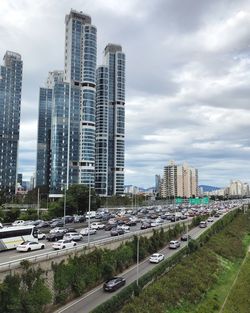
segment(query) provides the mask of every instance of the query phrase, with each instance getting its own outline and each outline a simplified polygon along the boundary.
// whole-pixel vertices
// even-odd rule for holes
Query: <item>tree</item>
[[[68,187],[70,188],[66,191],[66,213],[70,215],[73,214],[83,214],[88,211],[89,201],[89,189],[87,186],[80,184],[75,184]],[[58,200],[58,201],[51,204],[50,205],[50,216],[62,216],[63,214],[64,202],[64,197],[63,197]],[[95,193],[94,189],[91,189],[91,210],[96,210],[99,206],[100,208],[100,200],[99,196]]]

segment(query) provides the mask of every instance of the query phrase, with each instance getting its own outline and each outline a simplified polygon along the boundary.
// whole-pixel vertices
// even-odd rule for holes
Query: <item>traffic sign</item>
[[[175,199],[175,203],[178,204],[182,204],[183,202],[183,198],[179,197]]]

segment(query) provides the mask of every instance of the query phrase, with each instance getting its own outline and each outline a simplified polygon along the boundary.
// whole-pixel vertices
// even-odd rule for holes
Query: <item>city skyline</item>
[[[102,64],[102,48],[109,42],[121,43],[127,56],[126,147],[125,183],[146,187],[154,185],[154,175],[159,173],[168,159],[175,159],[179,164],[185,161],[199,169],[200,183],[219,186],[225,186],[230,179],[249,180],[250,152],[248,133],[250,129],[249,94],[250,72],[249,43],[250,27],[250,5],[245,1],[230,2],[221,0],[201,3],[190,1],[184,2],[157,1],[153,4],[148,1],[126,1],[126,5],[120,1],[84,1],[59,2],[43,1],[0,1],[1,15],[0,29],[2,41],[0,56],[8,50],[20,53],[24,61],[19,165],[18,172],[23,173],[25,181],[35,171],[38,104],[38,89],[46,78],[49,71],[63,68],[64,30],[62,26],[65,14],[70,11],[71,7],[90,15],[98,29],[99,52],[97,65]],[[196,10],[190,14],[186,14],[190,5]]]

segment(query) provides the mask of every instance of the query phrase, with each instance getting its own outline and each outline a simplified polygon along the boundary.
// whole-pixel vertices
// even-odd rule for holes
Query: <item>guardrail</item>
[[[47,261],[55,258],[72,254],[81,251],[85,249],[90,249],[94,247],[99,247],[111,243],[127,240],[132,238],[137,235],[141,236],[150,233],[154,230],[158,230],[162,228],[167,229],[173,228],[176,224],[180,223],[189,224],[191,223],[192,219],[174,222],[170,224],[164,223],[158,226],[150,228],[143,230],[139,230],[123,234],[118,236],[106,238],[90,242],[88,246],[88,243],[78,244],[77,246],[70,248],[55,251],[51,251],[46,253],[40,254],[33,256],[22,258],[8,262],[0,263],[0,272],[10,271],[19,267],[21,262],[25,260],[33,264],[43,261]]]
[[[8,262],[0,263],[0,272],[11,270],[20,267],[20,262],[26,260],[34,264],[38,262],[45,261],[56,258],[57,257],[69,255],[75,252],[83,251],[81,250],[86,249],[90,249],[96,247],[102,246],[110,243],[115,242],[131,239],[134,235],[139,235],[141,236],[150,233],[154,230],[158,230],[162,228],[167,229],[173,228],[176,224],[180,223],[189,224],[192,222],[192,218],[188,218],[190,219],[174,222],[168,223],[164,223],[158,226],[150,228],[143,230],[139,230],[127,233],[114,237],[110,237],[90,242],[88,246],[88,243],[79,244],[74,247],[56,251],[52,251],[45,253],[23,258]],[[242,205],[238,206],[229,210],[228,212],[243,207],[244,203]],[[249,203],[244,204],[250,204]]]

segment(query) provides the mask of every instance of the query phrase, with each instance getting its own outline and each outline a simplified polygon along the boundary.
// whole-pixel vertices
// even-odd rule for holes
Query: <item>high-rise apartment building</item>
[[[109,97],[108,127],[109,131],[108,146],[108,195],[123,194],[124,190],[124,162],[125,140],[125,55],[122,51],[122,47],[114,44],[109,44],[105,47],[104,54],[105,63],[108,67],[109,71],[109,83],[108,87]]]
[[[63,73],[59,71],[51,72],[47,81],[46,88],[40,88],[37,163],[37,185],[49,185],[51,193],[61,193],[64,188],[71,184],[77,183],[95,187],[97,194],[104,195],[120,194],[124,192],[124,116],[125,94],[125,56],[120,46],[109,44],[105,49],[105,65],[101,66],[96,70],[96,56],[97,52],[96,41],[96,28],[91,23],[91,16],[72,10],[66,17],[65,22],[66,26],[65,39],[65,61]]]
[[[36,181],[38,186],[45,186],[43,185],[49,186],[50,168],[50,162],[51,162],[50,158],[51,152],[50,154],[51,131],[51,120],[52,98],[52,88],[40,88],[39,95],[39,104],[38,127],[37,150],[37,160],[36,177]]]
[[[4,190],[11,193],[15,192],[17,176],[17,160],[19,136],[20,120],[21,97],[22,81],[22,70],[23,64],[20,54],[13,52],[7,51],[4,57],[4,65],[0,67],[0,141],[0,190]]]
[[[96,158],[95,167],[96,171],[95,180],[95,188],[96,192],[100,195],[106,196],[108,193],[108,152],[109,129],[108,125],[109,109],[109,95],[108,91],[109,83],[109,70],[107,66],[100,66],[97,70],[96,98]]]
[[[104,61],[105,65],[97,68],[97,85],[96,108],[96,171],[95,184],[96,192],[101,195],[112,195],[124,193],[124,152],[125,130],[125,55],[122,51],[122,47],[114,44],[109,44],[105,47],[104,54]]]
[[[168,166],[164,167],[163,182],[161,190],[161,195],[163,198],[184,197],[188,198],[194,196],[198,196],[198,170],[190,167],[185,163],[182,165],[176,165],[174,161],[170,161]]]
[[[94,186],[95,172],[95,111],[96,76],[97,34],[96,27],[91,24],[91,17],[81,12],[71,10],[70,14],[66,16],[65,22],[66,24],[65,51],[65,81],[69,83],[72,91],[72,88],[79,87],[79,120],[79,151],[78,160],[74,159],[73,154],[69,158],[70,166],[73,167],[77,166],[79,173],[79,183],[82,184]],[[70,147],[77,143],[70,139]]]
[[[161,187],[161,176],[159,175],[155,175],[155,193],[158,194],[160,193]]]

